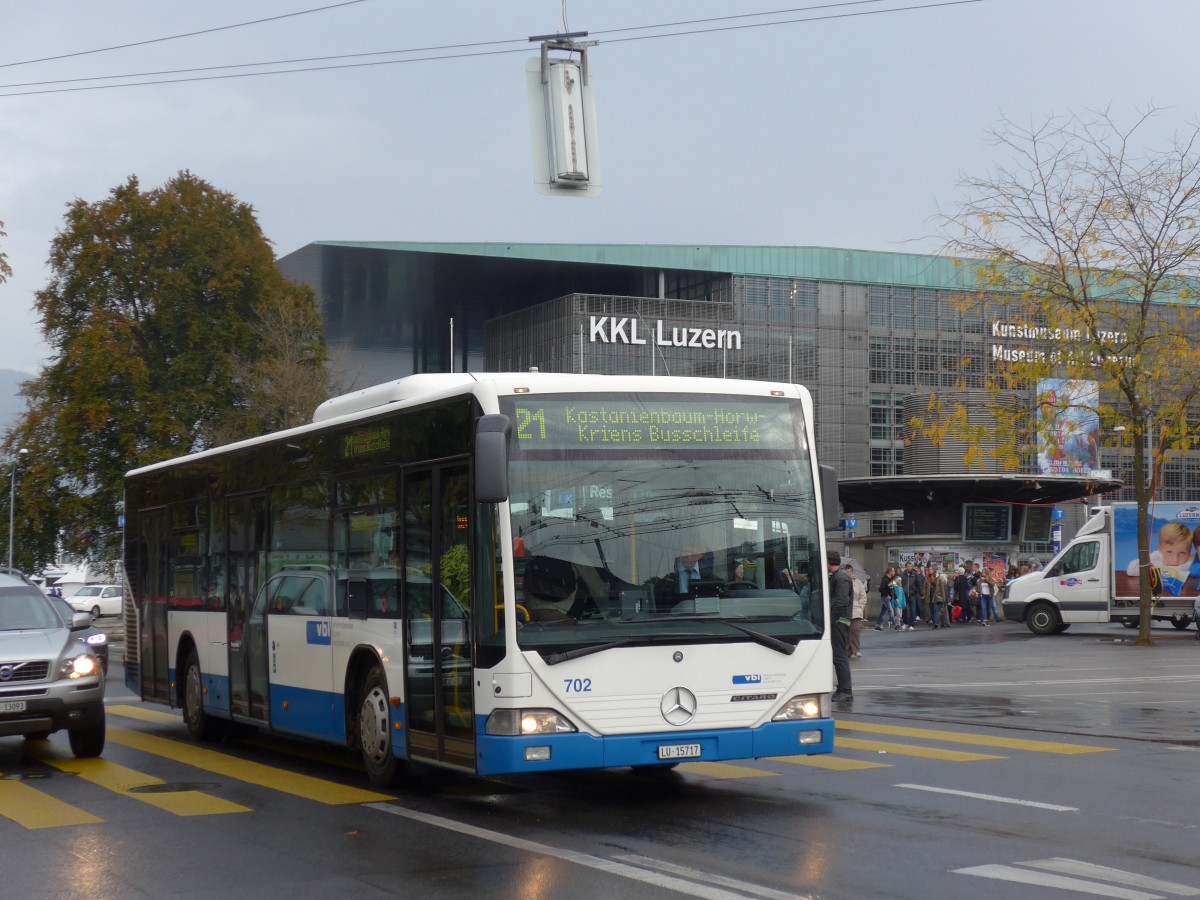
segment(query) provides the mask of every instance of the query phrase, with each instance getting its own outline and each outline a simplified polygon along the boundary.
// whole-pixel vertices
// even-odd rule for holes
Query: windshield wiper
[[[549,654],[543,658],[547,665],[553,665],[592,654],[640,642],[645,639],[637,638],[627,638],[603,644],[593,645]]]
[[[761,645],[786,655],[790,655],[795,652],[796,646],[769,635],[758,632],[727,620],[719,620],[724,624],[747,635],[753,640]]]
[[[786,655],[791,655],[795,652],[796,646],[774,637],[745,627],[727,619],[704,616],[671,616],[669,620],[676,621],[709,622],[718,622],[736,630],[748,636],[753,640],[761,645]]]

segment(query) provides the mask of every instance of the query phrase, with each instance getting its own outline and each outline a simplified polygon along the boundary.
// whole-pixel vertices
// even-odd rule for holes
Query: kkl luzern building
[[[742,378],[803,383],[815,396],[819,459],[837,469],[846,519],[834,545],[863,560],[871,575],[890,562],[922,551],[968,559],[996,552],[1014,560],[1050,554],[1053,539],[1067,540],[1086,516],[1088,493],[1131,482],[1132,452],[1106,446],[1090,473],[1005,475],[995,463],[965,467],[963,446],[905,440],[907,421],[925,410],[931,392],[952,392],[984,418],[985,378],[993,361],[1026,351],[1043,334],[1000,300],[963,314],[951,298],[964,289],[964,268],[942,257],[805,247],[316,242],[279,259],[284,274],[311,285],[322,299],[329,343],[346,359],[360,387],[422,372],[524,370]],[[1175,500],[1200,477],[1200,459],[1181,459],[1165,474],[1160,499]]]

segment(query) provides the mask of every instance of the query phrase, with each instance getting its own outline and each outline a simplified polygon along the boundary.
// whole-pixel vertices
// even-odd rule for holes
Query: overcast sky
[[[937,248],[931,216],[954,203],[960,174],[990,171],[996,155],[985,134],[1003,115],[1025,124],[1055,114],[1109,107],[1124,120],[1151,102],[1165,110],[1156,125],[1166,137],[1196,121],[1198,0],[993,0],[929,6],[925,0],[816,4],[763,18],[746,14],[786,9],[778,0],[440,0],[436,3],[366,0],[300,15],[338,0],[212,0],[200,5],[155,0],[76,0],[63,3],[4,3],[0,40],[0,208],[14,277],[0,288],[0,367],[35,372],[48,356],[32,308],[32,295],[47,282],[46,256],[70,200],[97,201],[132,174],[149,190],[185,168],[251,205],[280,256],[316,240],[472,241],[809,245],[925,253]],[[591,51],[605,190],[594,200],[542,196],[533,187],[524,66],[532,51],[525,38],[566,27],[601,42]],[[482,54],[455,59],[71,92],[72,84],[15,87],[24,83],[504,41],[416,55]],[[305,63],[306,67],[413,58],[414,53]],[[155,40],[273,16],[287,18],[170,40]],[[155,80],[254,71],[228,69],[151,77]],[[737,26],[821,16],[838,18],[747,28]],[[729,30],[638,40],[628,38],[712,28]],[[31,61],[147,41],[139,46],[37,62]],[[732,16],[724,21],[675,25],[686,20]]]

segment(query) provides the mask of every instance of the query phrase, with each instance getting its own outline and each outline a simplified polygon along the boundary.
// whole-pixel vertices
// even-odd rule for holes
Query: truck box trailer
[[[1131,502],[1097,508],[1075,537],[1045,567],[1008,582],[1000,594],[1005,619],[1024,621],[1034,634],[1043,635],[1064,631],[1073,623],[1118,621],[1131,628],[1139,623],[1139,568],[1137,548],[1137,507]],[[1150,509],[1150,545],[1155,593],[1152,619],[1170,621],[1176,628],[1185,629],[1198,616],[1195,610],[1200,597],[1200,502],[1157,502]]]

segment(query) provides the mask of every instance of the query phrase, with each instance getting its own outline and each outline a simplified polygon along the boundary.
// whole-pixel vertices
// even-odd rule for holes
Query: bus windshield
[[[517,449],[510,464],[510,497],[520,621],[518,643],[553,662],[589,649],[659,642],[718,642],[755,640],[787,653],[802,639],[820,638],[824,628],[815,490],[800,403],[779,398],[590,395],[584,398],[560,396],[510,400],[506,411],[515,423]]]

